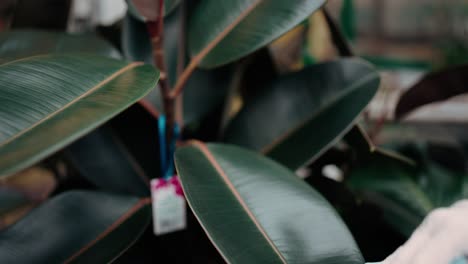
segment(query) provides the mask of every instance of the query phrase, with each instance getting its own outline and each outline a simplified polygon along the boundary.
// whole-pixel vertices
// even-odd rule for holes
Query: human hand
[[[458,263],[468,263],[466,256],[468,256],[468,200],[462,200],[447,208],[440,208],[431,212],[413,234],[407,242],[385,260],[381,263],[386,264],[448,264],[452,261],[458,261]]]

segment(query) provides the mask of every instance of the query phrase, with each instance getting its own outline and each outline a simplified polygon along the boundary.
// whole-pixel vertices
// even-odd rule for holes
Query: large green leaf
[[[348,230],[335,211],[322,196],[284,167],[258,154],[233,146],[214,144],[204,145],[198,142],[194,142],[188,146],[179,149],[176,153],[176,167],[181,179],[185,194],[190,206],[212,241],[228,263],[363,263],[359,250]]]
[[[149,20],[156,20],[158,13],[157,15],[158,8],[157,10],[159,0],[126,0],[130,14],[138,20],[143,22]],[[181,0],[164,0],[164,16],[169,15],[179,4]]]
[[[54,198],[31,212],[17,223],[6,230],[0,233],[0,263],[62,263],[66,262],[83,263],[107,263],[113,260],[129,247],[140,235],[145,229],[150,220],[151,212],[148,199],[141,200],[131,197],[91,192],[76,191],[62,194]]]
[[[9,31],[0,33],[0,63],[4,63],[13,60],[38,55],[52,53],[64,53],[71,52],[90,53],[107,57],[120,58],[120,54],[113,46],[106,42],[91,34],[77,35],[56,32],[25,30],[20,30],[16,31]]]
[[[215,67],[238,59],[266,45],[288,31],[308,17],[312,13],[325,3],[325,0],[297,0],[293,1],[275,0],[242,0],[234,1],[202,0],[195,8],[188,24],[188,42],[190,55],[194,57],[206,48],[215,45],[201,62],[200,67]]]
[[[43,55],[14,61],[0,65],[0,123],[0,175],[4,176],[13,173],[38,161],[61,148],[100,125],[144,96],[149,90],[155,86],[158,78],[158,72],[151,66],[88,55]]]
[[[375,94],[379,86],[379,75],[369,64],[357,59],[343,59],[343,60],[310,66],[299,72],[284,76],[269,84],[263,93],[246,104],[243,109],[233,120],[226,130],[226,141],[251,148],[263,152],[274,159],[292,169],[296,169],[308,162],[334,143],[351,125]]]

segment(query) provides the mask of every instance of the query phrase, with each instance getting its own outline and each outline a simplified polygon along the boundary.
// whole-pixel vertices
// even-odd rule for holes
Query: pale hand
[[[468,263],[464,257],[468,256],[468,200],[462,200],[447,208],[440,208],[431,212],[413,234],[407,242],[385,260],[382,264],[448,264],[455,260],[459,263]]]

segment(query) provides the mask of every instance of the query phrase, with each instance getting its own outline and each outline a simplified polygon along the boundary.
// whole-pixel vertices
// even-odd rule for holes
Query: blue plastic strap
[[[160,152],[161,174],[164,179],[168,180],[173,176],[174,172],[173,160],[176,144],[176,142],[180,135],[180,130],[177,124],[174,125],[174,131],[172,139],[169,145],[167,145],[166,140],[166,133],[165,135],[166,127],[166,119],[164,115],[160,115],[158,119],[159,141],[160,148]]]
[[[164,115],[160,115],[158,119],[159,138],[160,154],[160,160],[161,174],[163,177],[166,173],[167,169],[167,163],[166,165],[167,160],[166,153],[167,153],[166,142],[166,138],[165,134],[166,128],[166,119]]]

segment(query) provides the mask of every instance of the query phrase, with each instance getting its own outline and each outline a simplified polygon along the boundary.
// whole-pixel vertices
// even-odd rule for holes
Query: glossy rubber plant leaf
[[[107,190],[143,196],[149,195],[149,190],[145,182],[144,176],[137,167],[136,163],[132,161],[132,157],[126,152],[125,148],[118,143],[119,140],[107,129],[99,129],[99,130],[77,142],[67,149],[68,158],[71,159],[75,166],[84,177],[97,186]],[[110,57],[119,58],[120,54],[113,46],[91,34],[78,35],[55,32],[32,30],[19,30],[0,33],[0,61],[5,60],[10,60],[42,54],[52,53],[56,54],[73,52],[88,53]]]
[[[14,225],[0,233],[0,263],[7,263],[100,263],[107,263],[113,260],[134,243],[148,225],[151,215],[150,200],[95,192],[74,191],[62,194],[50,200],[30,213]]]
[[[395,110],[395,118],[402,118],[410,112],[419,107],[433,102],[442,101],[461,94],[468,92],[467,82],[468,84],[468,65],[461,65],[442,70],[442,71],[431,73],[426,76],[410,88],[400,97]]]
[[[4,63],[13,60],[38,55],[53,53],[68,53],[72,52],[81,53],[90,53],[103,56],[115,58],[120,58],[119,52],[111,45],[105,41],[91,34],[76,35],[64,33],[44,31],[34,30],[19,30],[15,31],[0,32],[0,63]]]
[[[253,152],[233,146],[217,144],[204,145],[196,141],[176,151],[176,165],[188,203],[213,243],[228,263],[353,263],[363,263],[359,250],[348,230],[336,212],[320,194],[296,177],[294,173],[271,160]]]
[[[68,158],[83,177],[101,189],[118,193],[130,194],[137,196],[146,197],[150,195],[149,178],[118,137],[112,131],[109,126],[105,125],[82,138],[66,148],[65,153]]]
[[[157,19],[158,11],[158,4],[159,0],[126,0],[128,6],[128,10],[132,16],[142,22],[147,21],[153,21]],[[169,15],[179,4],[181,0],[164,0],[164,16]]]
[[[151,89],[155,87],[159,74],[152,66],[81,54],[82,55],[51,55],[37,56],[13,61],[0,65],[0,81],[1,85],[0,94],[0,176],[8,175],[27,167],[58,150],[97,127],[144,96]]]
[[[257,97],[246,103],[244,107],[227,127],[225,141],[263,152],[277,161],[294,170],[306,164],[325,150],[350,128],[356,118],[373,97],[379,86],[379,75],[370,65],[358,59],[343,59],[343,60],[310,66],[298,72],[282,76],[268,85],[268,89]]]
[[[194,9],[188,24],[188,42],[189,52],[192,57],[203,57],[200,66],[210,68],[222,65],[236,60],[266,45],[306,19],[312,13],[324,4],[326,0],[297,0],[293,1],[273,0],[244,0],[234,1],[202,0]]]
[[[218,69],[210,70],[196,69],[185,86],[183,97],[183,111],[184,123],[188,125],[201,121],[207,115],[222,105],[227,95],[233,70],[232,65],[227,65]],[[127,15],[124,21],[122,39],[124,56],[128,59],[135,61],[143,61],[152,65],[152,50],[149,36],[146,30],[146,25],[131,16]],[[167,64],[169,83],[174,84],[177,78],[176,74],[178,50],[178,35],[179,13],[176,11],[165,19],[164,52]],[[146,99],[154,106],[158,109],[162,109],[162,98],[158,89],[154,89]]]

